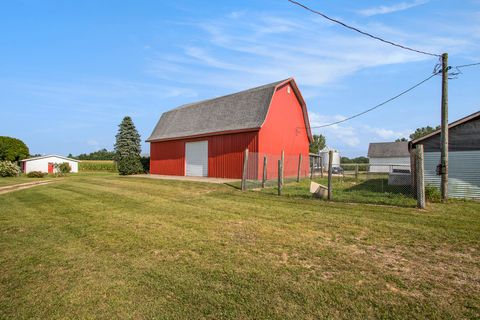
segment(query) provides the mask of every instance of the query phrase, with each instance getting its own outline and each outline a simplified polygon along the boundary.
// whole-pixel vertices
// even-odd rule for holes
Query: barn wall
[[[308,175],[309,169],[309,143],[302,107],[293,89],[287,84],[277,89],[272,99],[271,105],[264,124],[259,132],[259,150],[260,154],[273,155],[279,155],[284,150],[286,160],[284,164],[284,176],[289,177],[296,176],[298,168],[298,157],[301,152],[303,158],[302,167],[302,175]],[[277,161],[268,161],[267,170],[267,176],[277,176]]]
[[[241,178],[242,174],[243,158],[244,151],[247,147],[251,152],[258,152],[258,131],[240,133],[210,136],[201,138],[183,139],[167,141],[151,142],[150,147],[150,153],[151,157],[150,164],[150,173],[154,174],[173,175],[185,175],[185,143],[196,141],[208,141],[208,151],[209,155],[208,166],[208,177],[231,178]]]
[[[449,151],[465,151],[480,150],[480,118],[476,118],[464,123],[449,129]],[[419,144],[424,144],[424,152],[435,152],[440,150],[440,146],[441,142],[440,138],[440,134],[436,134],[419,142]]]
[[[369,172],[385,172],[387,173],[392,171],[392,169],[397,169],[410,170],[410,157],[391,157],[389,158],[369,158],[369,164],[371,165],[369,168]],[[398,164],[400,166],[394,166]]]
[[[463,198],[480,200],[480,176],[478,173],[478,169],[480,166],[480,150],[474,151],[455,151],[449,153],[449,162],[448,191],[449,197],[456,198]],[[436,174],[436,168],[440,161],[440,152],[425,152],[424,157],[424,164],[425,184],[435,186],[440,190],[441,176]]]

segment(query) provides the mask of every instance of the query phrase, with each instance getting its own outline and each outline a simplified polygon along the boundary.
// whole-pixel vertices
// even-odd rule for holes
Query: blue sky
[[[17,137],[25,141],[33,153],[79,154],[103,148],[112,149],[118,124],[125,115],[131,115],[144,141],[163,112],[182,104],[229,93],[293,76],[306,98],[312,126],[319,125],[344,118],[377,104],[429,76],[437,62],[436,58],[417,54],[389,46],[344,29],[283,0],[241,1],[46,1],[3,1],[0,5],[0,134]],[[437,53],[449,52],[451,66],[480,61],[480,0],[332,1],[303,0],[304,4],[380,36],[416,48]],[[408,134],[419,126],[438,125],[440,117],[440,78],[436,77],[409,94],[371,113],[340,125],[313,131],[326,135],[328,144],[348,156],[365,155],[369,142],[390,141]],[[454,120],[480,110],[479,83],[480,67],[466,68],[458,79],[450,81],[450,119]],[[143,151],[148,154],[148,144],[143,143]]]

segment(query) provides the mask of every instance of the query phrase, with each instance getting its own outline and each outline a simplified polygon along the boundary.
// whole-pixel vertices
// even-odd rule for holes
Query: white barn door
[[[185,161],[186,165],[185,174],[187,176],[208,176],[208,141],[199,141],[197,142],[187,142],[185,145]]]

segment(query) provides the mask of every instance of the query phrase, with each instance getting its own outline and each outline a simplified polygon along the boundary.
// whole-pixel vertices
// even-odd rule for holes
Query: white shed
[[[404,141],[392,142],[370,143],[368,153],[369,163],[370,165],[369,172],[382,172],[387,173],[391,172],[395,169],[405,171],[410,171],[410,155],[408,147],[408,142]]]
[[[78,173],[78,164],[80,161],[78,160],[56,155],[44,155],[46,156],[41,156],[22,160],[22,172],[27,173],[34,171],[38,171],[48,173],[55,173],[55,169],[54,164],[59,164],[67,162],[70,165],[72,173]]]

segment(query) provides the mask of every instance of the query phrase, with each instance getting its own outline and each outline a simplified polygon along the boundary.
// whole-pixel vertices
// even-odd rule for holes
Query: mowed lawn
[[[447,204],[434,204],[426,211],[397,207],[332,203],[292,196],[283,197],[255,191],[242,192],[228,186],[92,174],[66,177],[51,184],[0,195],[0,319],[36,318],[41,319],[70,318],[198,319],[205,318],[267,319],[374,318],[395,319],[480,318],[480,203],[458,201]]]

